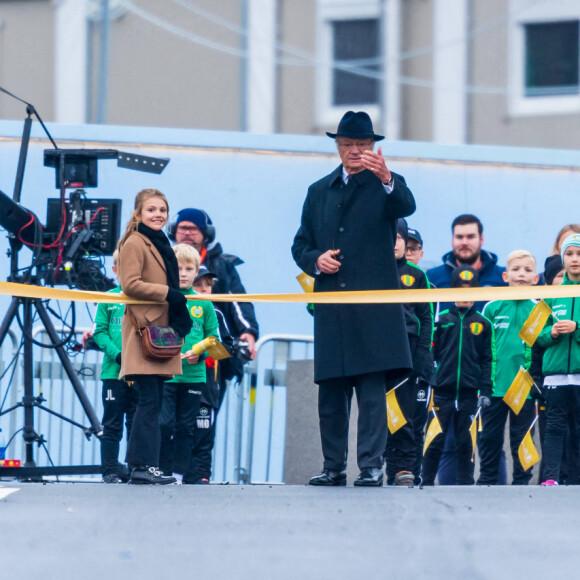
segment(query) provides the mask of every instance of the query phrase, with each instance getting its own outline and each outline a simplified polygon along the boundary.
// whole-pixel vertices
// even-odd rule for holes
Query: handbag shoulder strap
[[[142,334],[142,329],[138,324],[136,319],[132,311],[129,306],[130,305],[126,305],[125,310],[126,311],[128,311],[133,323],[135,326],[139,334]]]

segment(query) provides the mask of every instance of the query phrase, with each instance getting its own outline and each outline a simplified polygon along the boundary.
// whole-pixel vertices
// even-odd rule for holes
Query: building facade
[[[346,109],[365,109],[372,115],[377,129],[393,140],[425,141],[446,144],[479,144],[571,148],[580,145],[580,1],[571,0],[222,0],[0,0],[0,86],[34,104],[45,120],[66,123],[90,123],[244,131],[263,133],[319,134],[333,129]],[[26,115],[22,104],[3,94],[0,98],[0,118],[17,119]]]

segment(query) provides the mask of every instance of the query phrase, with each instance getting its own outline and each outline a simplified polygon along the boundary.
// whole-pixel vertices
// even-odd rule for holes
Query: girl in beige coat
[[[186,336],[191,328],[191,319],[187,311],[186,299],[179,289],[179,279],[177,262],[169,241],[162,230],[167,221],[169,210],[167,200],[161,192],[155,189],[145,189],[138,193],[135,200],[135,208],[123,237],[119,242],[119,279],[123,292],[129,297],[155,303],[126,306],[122,329],[122,348],[120,377],[132,382],[139,397],[127,450],[126,462],[133,467],[130,483],[139,484],[165,484],[175,482],[174,478],[164,476],[158,469],[160,438],[159,420],[164,380],[181,373],[181,358],[179,354],[166,362],[149,361],[142,356],[140,338],[136,326],[171,326],[182,336]]]

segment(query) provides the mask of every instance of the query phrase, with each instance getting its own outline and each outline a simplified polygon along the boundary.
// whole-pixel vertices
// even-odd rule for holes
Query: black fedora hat
[[[374,133],[372,122],[368,114],[364,112],[358,112],[348,111],[343,116],[339,123],[336,133],[326,132],[326,135],[333,139],[339,136],[355,139],[372,139],[376,141],[384,140],[384,136],[380,135]]]

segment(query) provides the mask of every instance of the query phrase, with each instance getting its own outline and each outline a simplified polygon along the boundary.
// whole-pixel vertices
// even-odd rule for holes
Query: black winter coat
[[[399,289],[399,280],[394,252],[398,218],[410,215],[415,211],[415,201],[402,176],[394,174],[394,188],[391,194],[386,194],[381,182],[368,169],[350,176],[348,186],[342,182],[342,164],[332,173],[310,186],[303,208],[301,225],[295,237],[292,249],[294,260],[305,273],[315,277],[314,292]],[[381,371],[391,371],[391,377],[403,376],[412,369],[403,309],[400,304],[327,304],[314,306],[315,366],[315,381]],[[328,249],[340,249],[339,259],[342,264],[338,273],[330,275],[316,272],[316,259]]]
[[[204,263],[210,272],[216,274],[218,278],[213,289],[214,294],[220,293],[241,294],[246,292],[235,266],[245,263],[237,256],[223,253],[222,247],[219,242],[208,248]],[[227,324],[232,335],[236,338],[246,332],[252,333],[257,340],[259,336],[259,327],[256,319],[253,304],[244,302],[234,302],[232,303],[220,303],[219,307],[225,315]]]

